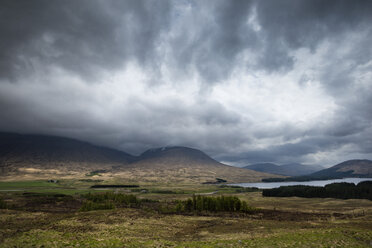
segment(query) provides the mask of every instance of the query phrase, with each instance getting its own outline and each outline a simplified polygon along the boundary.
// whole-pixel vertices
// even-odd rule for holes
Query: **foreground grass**
[[[136,247],[370,247],[372,231],[371,223],[367,224],[369,215],[362,218],[349,220],[330,220],[288,221],[282,221],[267,219],[259,219],[257,215],[245,218],[237,218],[222,216],[197,216],[165,215],[134,209],[117,209],[115,210],[94,211],[90,212],[60,215],[40,213],[29,213],[6,210],[1,210],[1,223],[7,223],[6,227],[2,227],[1,234],[5,238],[0,247]],[[23,228],[22,232],[11,232],[19,228]]]
[[[122,208],[85,212],[78,212],[80,193],[89,191],[90,183],[70,180],[54,184],[41,181],[33,182],[16,182],[11,185],[7,182],[2,184],[3,188],[23,189],[48,195],[52,192],[69,194],[66,199],[75,199],[63,207],[63,197],[58,197],[61,201],[33,205],[33,195],[25,195],[21,192],[1,192],[0,196],[10,203],[22,206],[16,210],[0,209],[0,247],[372,247],[372,201],[364,200],[349,200],[288,197],[289,198],[262,197],[260,192],[240,192],[235,188],[212,185],[141,185],[141,189],[146,189],[148,193],[132,192],[138,197],[167,202],[187,199],[194,193],[212,193],[216,196],[223,194],[236,196],[245,201],[251,206],[263,210],[247,214],[219,213],[215,214],[206,212],[183,214],[163,214],[146,207],[140,209]]]

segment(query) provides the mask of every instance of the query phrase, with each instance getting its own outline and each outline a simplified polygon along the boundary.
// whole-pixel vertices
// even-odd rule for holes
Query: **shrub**
[[[7,205],[5,201],[1,198],[0,199],[0,209],[6,209],[7,207]]]
[[[181,201],[178,201],[176,207],[176,212],[179,213],[184,211],[184,206]]]
[[[114,209],[115,207],[115,205],[111,202],[106,202],[100,203],[94,202],[87,200],[89,201],[85,201],[82,206],[79,210],[80,211],[90,211],[97,210]]]

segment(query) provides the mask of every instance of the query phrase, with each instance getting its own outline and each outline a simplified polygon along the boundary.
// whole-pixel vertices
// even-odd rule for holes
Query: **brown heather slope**
[[[326,169],[324,169],[308,175],[293,177],[288,177],[284,179],[277,178],[273,179],[265,180],[268,181],[274,182],[277,181],[300,181],[323,180],[331,179],[350,178],[372,178],[372,161],[365,159],[355,159],[353,160],[348,160]]]
[[[121,165],[122,166],[134,161],[135,157],[124,152],[104,147],[96,146],[89,143],[67,138],[61,137],[38,135],[27,135],[11,133],[0,133],[0,175],[3,177],[26,176],[29,174],[38,177],[43,177],[43,175],[52,176],[55,174],[60,175],[71,176],[83,174],[95,170],[108,170],[115,166]]]
[[[365,160],[351,160],[345,161],[329,168],[313,173],[308,176],[312,177],[317,178],[327,177],[331,178],[344,177],[372,177],[372,161],[364,159]]]
[[[109,148],[97,146],[84,142],[72,139],[60,137],[37,135],[25,135],[10,133],[0,133],[0,180],[14,180],[56,178],[75,178],[94,177],[95,171],[100,174],[99,178],[108,180],[118,178],[128,182],[141,182],[192,183],[215,182],[217,177],[232,182],[246,182],[259,181],[263,178],[270,177],[276,177],[276,175],[268,174],[224,165],[214,160],[204,153],[198,150],[184,147],[169,147],[149,150],[137,157],[124,152]]]
[[[217,178],[223,179],[229,182],[252,182],[261,181],[262,178],[267,178],[272,176],[277,177],[282,177],[276,175],[249,170],[226,165],[218,162],[199,150],[185,147],[162,147],[164,148],[151,149],[140,155],[138,161],[130,164],[126,167],[120,168],[117,173],[130,175],[127,177],[129,178],[139,174],[143,181],[150,182],[155,182],[159,181],[172,183],[173,182],[179,182],[186,183],[191,182],[196,183],[211,182],[215,182]]]

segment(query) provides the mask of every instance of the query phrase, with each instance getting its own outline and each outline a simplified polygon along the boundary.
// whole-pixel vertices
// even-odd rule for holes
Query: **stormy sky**
[[[372,159],[372,1],[276,0],[255,1],[185,0],[129,0],[125,1],[111,0],[27,0],[0,0],[0,131],[66,136],[120,149],[136,155],[148,148],[179,145],[201,149],[216,159],[233,165],[243,165],[259,162],[289,163],[297,162],[330,166],[348,159],[359,158]]]

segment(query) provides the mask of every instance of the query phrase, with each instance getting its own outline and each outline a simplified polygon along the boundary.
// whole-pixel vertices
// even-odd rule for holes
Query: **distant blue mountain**
[[[274,178],[268,178],[262,180],[267,182],[290,181],[302,181],[321,180],[356,177],[363,178],[372,178],[372,161],[370,160],[354,159],[356,160],[351,160],[345,161],[329,168],[318,171],[307,175],[299,176],[294,176],[282,179]]]
[[[279,165],[272,163],[256,163],[258,164],[254,164],[243,167],[244,168],[257,171],[262,172],[287,176],[300,176],[310,174],[320,170],[325,169],[321,166],[317,165],[306,165],[298,163],[293,163],[289,164]]]

